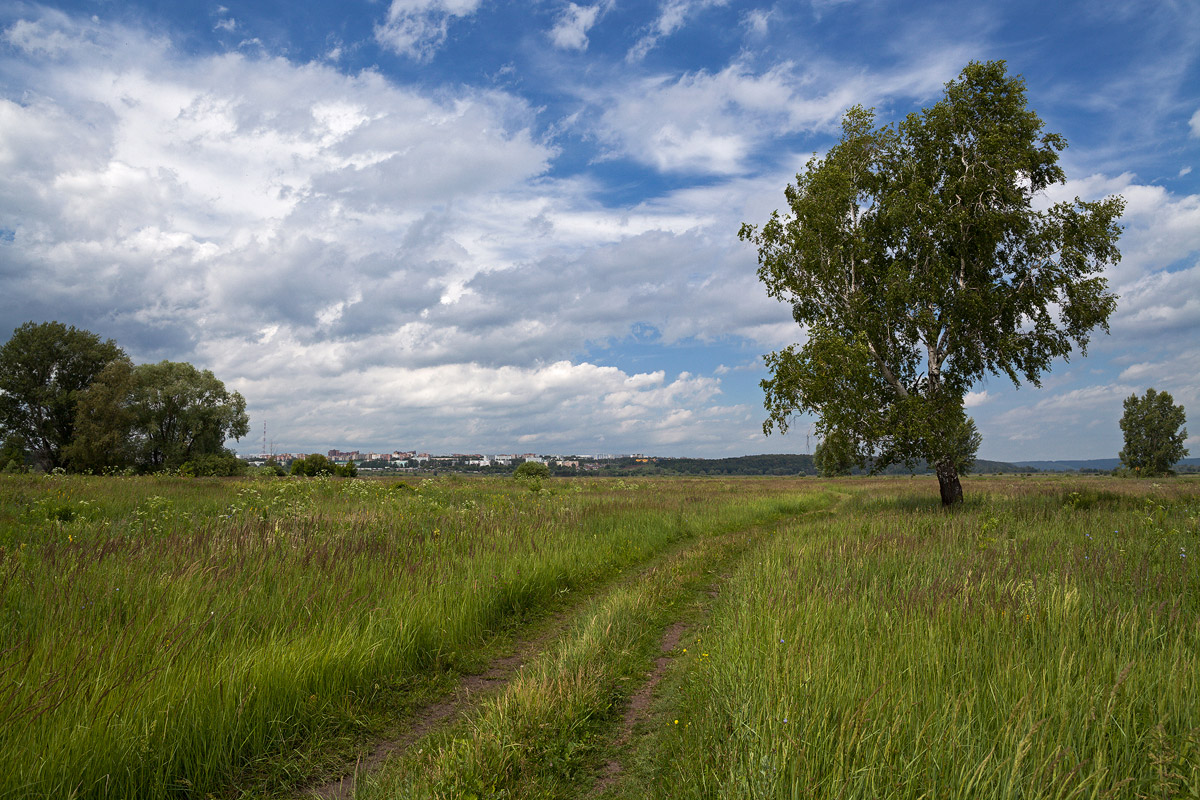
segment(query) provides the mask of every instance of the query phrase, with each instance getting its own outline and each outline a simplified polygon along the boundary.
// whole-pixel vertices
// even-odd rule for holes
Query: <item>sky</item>
[[[238,450],[277,452],[343,449],[499,453],[622,453],[714,457],[813,450],[812,419],[799,417],[787,435],[763,436],[762,355],[803,339],[787,307],[765,296],[753,247],[736,238],[741,222],[764,223],[807,160],[836,142],[841,114],[854,103],[871,106],[885,123],[932,104],[969,61],[1001,59],[1025,78],[1030,106],[1071,144],[1060,160],[1069,180],[1045,198],[1095,200],[1117,192],[1127,200],[1120,260],[1105,276],[1120,298],[1108,335],[1096,334],[1087,354],[1056,362],[1038,388],[994,376],[974,386],[966,401],[984,437],[979,457],[999,460],[1108,458],[1119,451],[1122,400],[1149,387],[1170,392],[1193,418],[1189,448],[1200,453],[1200,5],[1190,0],[1047,2],[611,0],[396,0],[282,1],[82,0],[0,5],[0,338],[26,321],[58,320],[115,339],[136,362],[190,361],[246,396],[252,429]]]

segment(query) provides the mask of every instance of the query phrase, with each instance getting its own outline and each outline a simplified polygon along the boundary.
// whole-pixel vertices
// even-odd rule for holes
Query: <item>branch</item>
[[[880,369],[885,379],[893,388],[901,398],[907,398],[909,393],[903,385],[888,366],[879,353],[873,342],[868,338],[867,343],[868,348]]]

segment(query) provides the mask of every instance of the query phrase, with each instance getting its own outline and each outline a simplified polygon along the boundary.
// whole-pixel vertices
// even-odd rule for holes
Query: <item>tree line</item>
[[[245,399],[239,392],[230,392],[211,371],[198,369],[190,363],[165,361],[135,365],[116,341],[59,322],[24,323],[0,350],[0,434],[3,438],[0,467],[10,471],[31,467],[44,471],[157,473],[168,469],[196,475],[233,475],[245,471],[245,463],[224,446],[227,439],[238,440],[250,431]]]

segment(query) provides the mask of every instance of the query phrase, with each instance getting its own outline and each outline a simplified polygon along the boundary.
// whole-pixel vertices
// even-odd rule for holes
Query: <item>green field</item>
[[[357,797],[397,797],[818,797],[1200,797],[1200,481],[1053,477],[968,479],[964,508],[942,512],[932,479],[558,479],[532,484],[501,478],[431,480],[215,479],[0,476],[0,797],[304,797],[358,765]],[[499,680],[469,682],[515,652],[521,664]],[[451,709],[437,725],[423,723],[438,706]]]

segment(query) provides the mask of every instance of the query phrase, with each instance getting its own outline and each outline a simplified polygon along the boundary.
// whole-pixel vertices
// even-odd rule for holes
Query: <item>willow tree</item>
[[[1117,243],[1123,200],[1043,202],[1039,196],[1066,179],[1057,157],[1067,143],[1061,135],[1044,132],[1042,120],[1028,107],[1023,79],[1008,75],[1004,62],[969,63],[936,104],[891,125],[876,126],[873,112],[856,105],[843,116],[841,140],[822,158],[814,157],[786,190],[787,213],[775,212],[764,226],[743,225],[739,237],[758,246],[759,276],[771,297],[789,303],[806,340],[767,356],[771,377],[762,382],[768,415],[763,432],[784,431],[796,412],[816,414],[819,433],[849,440],[857,463],[877,471],[895,463],[928,463],[936,471],[944,505],[962,502],[959,474],[972,460],[980,439],[963,403],[971,386],[989,374],[1036,385],[1055,359],[1068,357],[1075,345],[1084,353],[1092,330],[1106,330],[1117,299],[1108,291],[1102,270],[1120,259]]]

